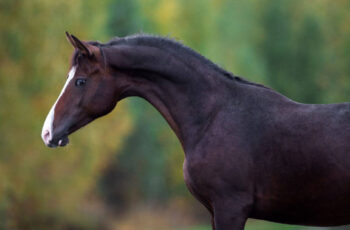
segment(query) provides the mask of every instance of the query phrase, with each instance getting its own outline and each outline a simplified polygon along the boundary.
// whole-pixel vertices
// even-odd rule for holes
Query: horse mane
[[[249,81],[242,77],[238,76],[234,76],[234,78],[237,82],[250,85],[258,87],[260,87],[271,90],[272,89],[262,84],[256,83]]]
[[[237,76],[214,63],[199,53],[181,43],[173,38],[169,37],[165,37],[154,35],[140,33],[138,34],[131,35],[124,37],[115,37],[106,43],[101,43],[93,41],[89,41],[90,44],[101,47],[106,47],[120,45],[141,45],[154,47],[161,48],[161,49],[175,52],[179,52],[185,55],[190,57],[194,57],[201,61],[205,65],[210,66],[211,68],[219,73],[224,76],[230,79],[235,80],[240,83],[261,87],[269,89],[269,88],[263,85],[256,83],[251,82],[241,77]]]

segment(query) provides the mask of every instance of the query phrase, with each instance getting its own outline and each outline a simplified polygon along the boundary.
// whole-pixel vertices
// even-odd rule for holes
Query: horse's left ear
[[[92,47],[91,45],[85,42],[80,40],[76,37],[73,35],[66,32],[67,39],[68,39],[73,46],[77,49],[81,51],[81,53],[89,57],[91,57],[93,56]]]

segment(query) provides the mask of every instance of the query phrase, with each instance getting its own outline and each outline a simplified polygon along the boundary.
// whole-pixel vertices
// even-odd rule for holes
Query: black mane
[[[122,37],[116,37],[112,39],[106,43],[92,42],[94,41],[88,43],[98,46],[105,47],[119,45],[141,45],[155,47],[176,52],[180,52],[186,56],[195,57],[201,61],[205,65],[209,66],[219,73],[230,79],[238,81],[238,82],[255,86],[267,88],[266,86],[259,84],[251,82],[228,71],[227,71],[211,61],[199,53],[177,41],[175,39],[168,37],[164,37],[146,34],[135,34],[130,36]]]
[[[230,78],[233,78],[233,74],[225,70],[209,60],[197,52],[172,38],[168,37],[164,37],[145,34],[136,34],[125,37],[121,38],[117,37],[112,39],[104,45],[111,46],[124,44],[131,45],[142,45],[160,48],[164,50],[168,50],[172,51],[179,52],[187,56],[195,57],[200,60],[203,64],[208,65],[216,71]]]

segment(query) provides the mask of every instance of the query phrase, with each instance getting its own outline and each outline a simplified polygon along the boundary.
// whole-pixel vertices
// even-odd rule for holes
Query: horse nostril
[[[50,138],[50,134],[49,130],[45,130],[42,137],[43,137],[44,141],[47,143],[50,141],[48,139]]]

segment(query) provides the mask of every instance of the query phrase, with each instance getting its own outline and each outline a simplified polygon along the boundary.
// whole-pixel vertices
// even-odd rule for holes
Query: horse
[[[143,98],[156,108],[167,121],[179,140],[185,153],[183,168],[184,179],[189,191],[210,211],[213,230],[243,230],[247,219],[252,218],[288,224],[316,226],[334,226],[350,224],[350,103],[326,104],[305,104],[296,102],[263,85],[248,81],[225,70],[193,50],[170,38],[141,34],[114,38],[108,42],[84,41],[66,32],[67,39],[75,49],[71,57],[70,70],[65,84],[58,98],[50,110],[44,123],[41,136],[45,144],[50,147],[65,146],[69,141],[67,136],[97,118],[109,113],[120,100],[132,96],[137,96]]]

